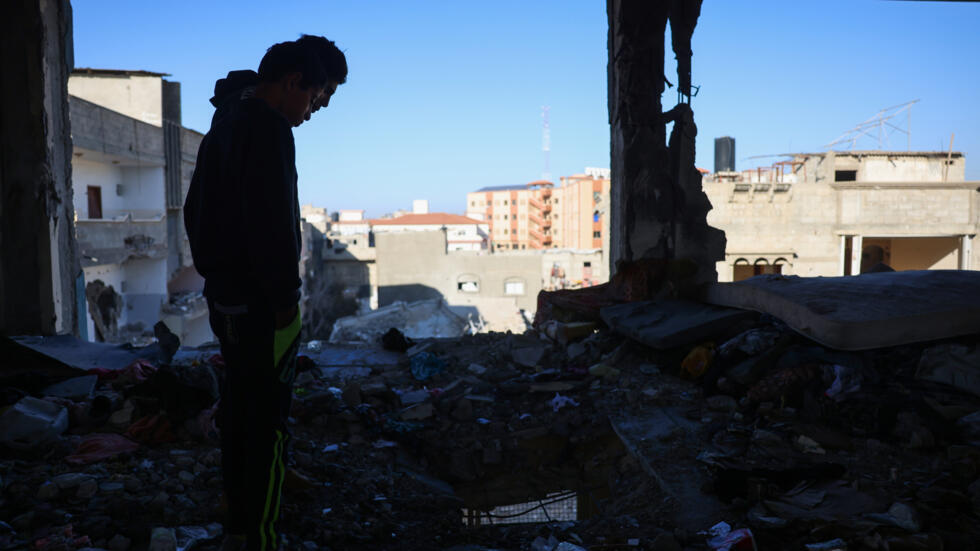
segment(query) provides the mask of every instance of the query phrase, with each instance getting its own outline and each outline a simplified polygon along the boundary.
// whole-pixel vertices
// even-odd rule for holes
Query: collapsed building
[[[715,283],[717,262],[725,260],[725,236],[705,223],[710,206],[693,162],[696,128],[690,103],[690,39],[700,12],[699,0],[648,3],[608,0],[611,163],[609,283],[540,293],[535,328],[523,334],[492,334],[414,342],[393,328],[381,349],[305,345],[292,409],[295,437],[282,518],[289,548],[579,551],[583,549],[967,549],[976,544],[980,506],[980,391],[976,372],[980,323],[976,272],[945,270],[870,273],[822,279],[770,274],[735,283]],[[80,264],[73,236],[66,85],[70,56],[70,5],[62,0],[43,0],[37,5],[12,4],[0,21],[0,59],[8,77],[0,81],[0,135],[3,145],[0,214],[0,347],[11,363],[0,372],[5,389],[0,438],[4,444],[0,543],[37,549],[216,549],[221,531],[220,466],[214,410],[224,361],[216,349],[142,351],[93,343],[75,354],[60,346],[77,327]],[[679,105],[662,110],[665,25],[669,24],[678,65]]]

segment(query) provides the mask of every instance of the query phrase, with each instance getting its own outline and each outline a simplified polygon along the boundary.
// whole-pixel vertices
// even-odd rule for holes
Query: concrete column
[[[846,251],[847,237],[849,237],[845,235],[841,235],[840,238],[839,265],[838,275],[842,276],[846,275],[847,265]]]
[[[72,63],[71,8],[68,0],[9,0],[0,9],[0,111],[0,311],[0,334],[48,334],[77,332],[76,285],[80,270],[74,237],[71,177],[71,145],[67,97],[67,81]]]
[[[611,145],[610,274],[615,273],[617,262],[645,259],[688,260],[699,268],[695,277],[697,283],[717,280],[716,262],[724,259],[724,233],[706,225],[706,214],[711,207],[701,187],[701,177],[694,165],[696,127],[690,105],[683,102],[664,114],[660,100],[664,87],[664,40],[668,19],[672,25],[673,47],[680,61],[678,82],[689,83],[690,38],[700,13],[701,0],[677,0],[670,2],[640,2],[629,0],[606,0],[609,24],[608,55],[608,95]],[[675,125],[667,147],[666,123],[673,121]]]
[[[859,275],[861,272],[861,263],[863,248],[862,235],[856,235],[852,237],[852,247],[851,270],[851,275]]]
[[[961,244],[959,256],[959,269],[964,270],[971,270],[972,244],[973,236],[969,235],[963,235],[961,238]]]

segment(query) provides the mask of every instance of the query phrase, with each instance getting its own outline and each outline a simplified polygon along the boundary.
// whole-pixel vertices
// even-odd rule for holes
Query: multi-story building
[[[494,250],[550,249],[555,248],[586,249],[608,249],[604,246],[608,237],[609,169],[586,168],[584,173],[561,178],[561,185],[556,188],[552,182],[542,180],[523,185],[485,187],[467,195],[467,216],[488,222]]]
[[[599,249],[608,250],[609,225],[610,177],[609,169],[590,168],[585,168],[585,173],[560,178],[561,186],[555,190],[553,215],[554,225],[553,232],[555,245],[562,248],[581,249]]]
[[[80,333],[89,340],[121,340],[147,334],[155,323],[161,320],[189,346],[212,340],[206,306],[200,292],[203,282],[193,269],[189,246],[183,227],[182,205],[188,189],[202,135],[180,125],[180,83],[164,81],[164,74],[139,71],[79,69],[71,74],[68,85],[73,147],[72,174],[76,229],[86,287],[86,311],[79,314],[88,322],[80,325]]]
[[[980,253],[972,245],[980,229],[980,181],[965,181],[965,159],[959,152],[913,152],[876,150],[793,154],[772,166],[741,172],[725,171],[707,175],[702,184],[714,208],[708,214],[708,223],[726,232],[727,240],[725,259],[716,265],[720,281],[732,281],[766,273],[796,274],[803,276],[836,276],[863,273],[884,264],[896,270],[931,269],[977,269],[980,265]]]
[[[491,247],[495,250],[514,250],[551,248],[555,246],[552,231],[552,218],[554,183],[544,180],[540,180],[523,185],[486,187],[467,194],[467,217],[486,222],[489,228]]]

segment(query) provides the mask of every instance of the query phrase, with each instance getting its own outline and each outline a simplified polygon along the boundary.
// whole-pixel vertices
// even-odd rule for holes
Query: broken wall
[[[694,166],[696,127],[690,105],[691,61],[690,39],[700,13],[701,0],[675,0],[667,2],[634,2],[627,0],[608,0],[609,41],[608,90],[612,172],[610,270],[614,274],[618,262],[650,258],[663,259],[689,259],[698,266],[697,283],[716,280],[715,261],[723,259],[725,244],[724,233],[708,226],[705,217],[711,206],[701,189],[701,176]],[[661,101],[665,79],[664,39],[667,22],[671,24],[673,48],[678,60],[677,81],[682,102],[667,113],[663,112]],[[669,121],[674,123],[669,145],[665,128]]]
[[[0,296],[0,334],[48,334],[77,332],[80,269],[73,236],[73,206],[71,184],[71,138],[67,100],[67,79],[73,63],[71,6],[68,0],[13,0],[4,4],[0,13],[0,135]]]

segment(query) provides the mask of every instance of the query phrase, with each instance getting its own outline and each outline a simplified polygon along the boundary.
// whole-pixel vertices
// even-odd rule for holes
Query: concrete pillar
[[[964,270],[971,270],[972,242],[973,236],[969,235],[963,235],[961,238],[961,245],[959,255],[959,269]]]
[[[852,240],[851,274],[852,275],[859,275],[861,272],[861,262],[863,250],[863,240],[861,235],[853,235]]]
[[[846,253],[847,235],[841,235],[840,238],[839,265],[838,275],[842,276],[847,275],[847,262]]]
[[[666,23],[671,19],[672,29],[685,29],[675,33],[673,47],[680,61],[678,82],[689,83],[690,34],[696,26],[701,0],[678,0],[671,2],[640,2],[629,0],[606,0],[609,24],[608,55],[608,91],[611,148],[610,273],[615,273],[617,262],[645,259],[688,259],[698,267],[697,282],[716,281],[715,263],[724,258],[724,233],[706,225],[706,214],[711,207],[701,187],[701,177],[694,165],[694,141],[697,131],[690,105],[683,102],[664,114],[660,99],[664,86],[664,42]],[[668,148],[665,124],[675,122]]]
[[[68,0],[9,0],[0,9],[0,113],[0,295],[0,334],[49,334],[77,332],[76,282],[81,273],[74,239],[71,176],[71,144],[67,97],[67,80],[72,64],[71,6]]]

